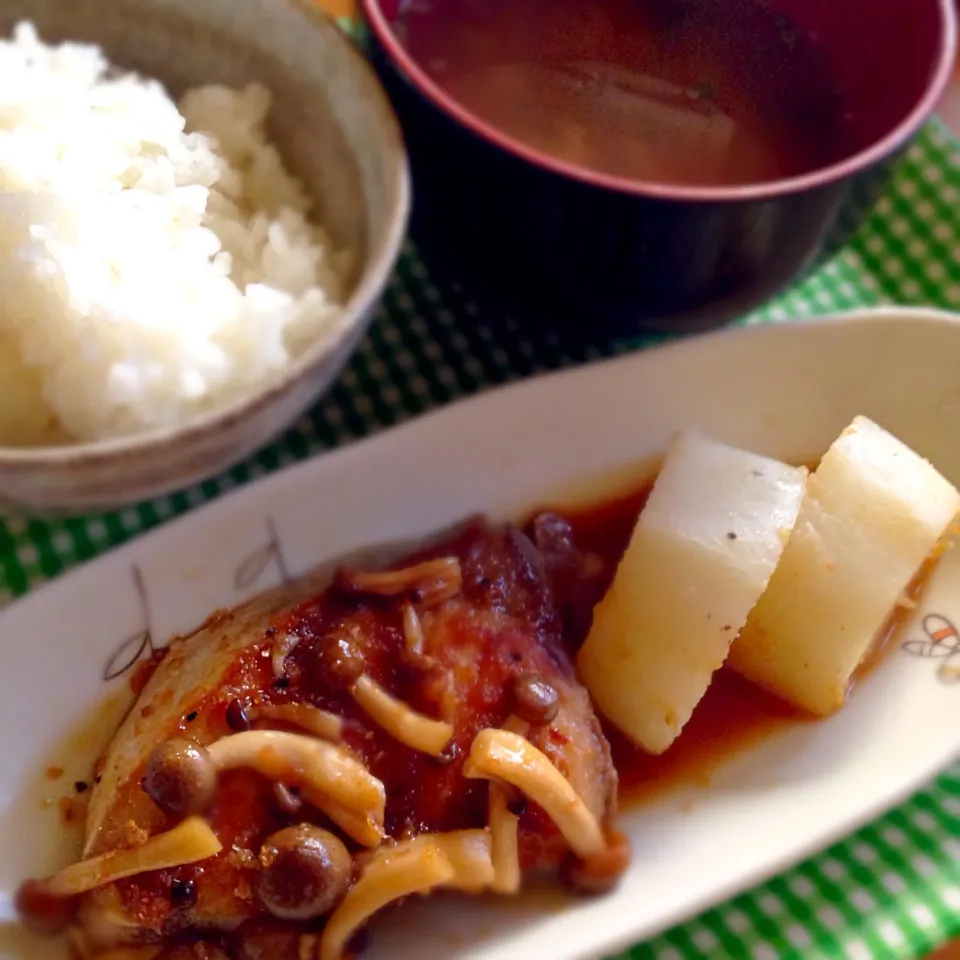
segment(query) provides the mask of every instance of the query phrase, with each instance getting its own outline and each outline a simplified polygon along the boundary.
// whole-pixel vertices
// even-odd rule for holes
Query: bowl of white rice
[[[308,0],[72,0],[36,0],[28,6],[0,0],[0,467],[0,508],[67,511],[103,509],[156,496],[220,472],[258,449],[310,407],[332,382],[364,334],[399,253],[409,214],[409,177],[400,129],[378,81],[352,42]]]

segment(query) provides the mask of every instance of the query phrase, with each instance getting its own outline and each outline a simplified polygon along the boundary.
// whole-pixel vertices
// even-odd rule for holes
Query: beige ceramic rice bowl
[[[310,406],[333,380],[364,333],[399,251],[407,223],[410,183],[400,130],[374,74],[349,39],[308,0],[209,0],[197,6],[184,0],[39,0],[28,7],[0,0],[0,36],[20,38],[0,51],[0,69],[10,82],[18,69],[33,69],[31,30],[17,27],[27,16],[45,45],[73,41],[100,47],[112,70],[90,95],[111,124],[110,110],[128,111],[111,129],[122,154],[125,133],[152,104],[109,85],[115,68],[159,80],[194,128],[213,131],[211,142],[178,132],[176,109],[160,100],[152,117],[167,155],[178,155],[176,199],[188,220],[193,195],[225,216],[170,241],[186,267],[196,263],[192,320],[182,323],[171,346],[162,318],[182,301],[164,294],[180,280],[179,261],[158,246],[156,258],[131,254],[136,244],[117,241],[129,212],[133,224],[145,222],[143,211],[111,208],[111,230],[97,231],[98,206],[74,217],[84,193],[56,170],[51,208],[31,154],[20,155],[22,137],[0,143],[0,169],[7,215],[0,241],[0,273],[6,304],[0,365],[10,398],[18,375],[12,342],[43,360],[44,394],[59,403],[58,422],[69,421],[74,431],[31,446],[0,446],[0,508],[48,511],[104,509],[158,495],[219,472],[262,446]],[[127,275],[117,309],[139,316],[129,356],[104,356],[114,304],[95,289],[100,243],[105,264],[120,261]],[[43,151],[58,137],[59,117],[84,119],[84,100],[46,110],[40,95],[15,103]],[[35,49],[55,82],[57,69],[83,72],[91,55]],[[84,370],[77,316],[92,330],[97,325],[83,313],[88,287],[103,321]],[[148,187],[132,198],[156,203],[155,181],[167,171],[138,146],[137,174]],[[59,313],[59,292],[37,284],[35,271],[45,258],[55,260],[61,287],[72,263],[74,277]],[[271,316],[272,286],[286,282],[298,293],[286,297],[285,318]],[[263,144],[253,143],[249,116],[262,108],[270,97]],[[190,244],[210,241],[224,250],[209,264],[190,256]],[[64,155],[82,154],[98,128],[65,138]],[[183,94],[215,83],[246,93],[218,104],[217,94]],[[109,167],[113,153],[91,151],[94,184],[112,184],[95,167]],[[125,410],[104,401],[107,382],[114,396],[140,397]],[[300,186],[273,172],[270,144],[276,146],[280,163]],[[179,222],[166,195],[158,205],[161,220]],[[178,387],[155,386],[148,391],[151,369]],[[190,401],[191,390],[208,391],[210,403]],[[150,141],[150,125],[143,121],[137,144]],[[243,248],[256,247],[250,270],[244,264]],[[163,337],[150,334],[152,308]],[[52,256],[78,230],[64,257]],[[58,326],[79,345],[57,341]],[[17,417],[9,399],[4,427]],[[58,96],[70,99],[72,74]],[[261,327],[242,326],[246,311]],[[179,190],[191,163],[198,169]],[[270,211],[259,218],[261,194]],[[211,336],[193,335],[209,322]],[[217,276],[234,271],[236,285]],[[166,398],[180,405],[164,413]],[[244,134],[231,151],[226,142]],[[23,262],[33,271],[25,284]],[[311,256],[321,265],[312,276]]]

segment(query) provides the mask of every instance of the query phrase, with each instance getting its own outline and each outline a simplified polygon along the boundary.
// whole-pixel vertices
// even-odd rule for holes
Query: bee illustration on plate
[[[924,617],[921,625],[925,635],[924,639],[909,639],[902,644],[904,651],[913,656],[938,660],[936,676],[939,681],[947,685],[960,684],[960,632],[951,620],[940,614],[929,614]]]

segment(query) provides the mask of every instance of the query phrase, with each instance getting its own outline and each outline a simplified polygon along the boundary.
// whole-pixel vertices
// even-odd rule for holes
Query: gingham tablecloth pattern
[[[278,442],[224,475],[187,490],[114,513],[64,521],[9,519],[0,524],[0,604],[67,569],[256,477],[494,384],[644,346],[649,340],[570,347],[551,335],[531,335],[510,318],[486,316],[457,289],[442,283],[408,246],[372,330],[329,395]],[[763,960],[801,956],[869,960],[873,958],[918,958],[949,937],[960,935],[960,763],[896,811],[786,875],[626,953],[635,960],[745,957]],[[891,302],[960,308],[960,145],[936,122],[925,129],[900,166],[888,192],[854,240],[805,281],[741,322],[762,323]]]

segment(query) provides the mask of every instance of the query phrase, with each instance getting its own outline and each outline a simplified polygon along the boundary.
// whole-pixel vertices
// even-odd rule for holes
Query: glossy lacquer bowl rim
[[[360,0],[362,10],[370,28],[388,57],[427,100],[468,130],[499,149],[535,166],[589,186],[635,196],[676,201],[722,202],[763,200],[808,191],[852,177],[888,157],[912,137],[933,113],[946,88],[953,70],[958,48],[958,16],[953,0],[936,0],[941,23],[939,48],[929,82],[922,96],[902,121],[885,136],[868,147],[838,162],[799,176],[763,183],[733,186],[692,186],[614,176],[558,159],[504,133],[461,105],[428,75],[400,43],[382,10],[380,0]]]

